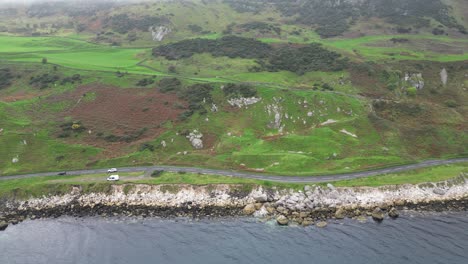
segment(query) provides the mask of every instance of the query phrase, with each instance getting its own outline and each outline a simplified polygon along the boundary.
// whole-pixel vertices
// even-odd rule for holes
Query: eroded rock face
[[[163,40],[171,31],[171,29],[165,26],[156,26],[154,27],[150,27],[150,31],[152,36],[153,41],[157,41],[159,42]]]
[[[84,215],[137,215],[178,216],[205,215],[216,216],[251,215],[261,218],[276,219],[278,223],[293,222],[306,226],[332,218],[341,219],[347,217],[364,220],[367,215],[378,221],[382,221],[387,213],[392,218],[398,217],[399,213],[396,209],[433,210],[468,210],[468,184],[465,173],[460,176],[448,181],[435,184],[405,185],[399,186],[347,188],[339,187],[305,186],[303,191],[298,190],[267,188],[259,186],[247,191],[243,185],[211,185],[207,186],[177,185],[138,185],[134,184],[112,185],[110,191],[103,193],[84,193],[80,187],[73,187],[68,194],[30,199],[26,201],[7,200],[1,204],[0,221],[11,223],[27,218],[53,217],[68,214],[75,216]],[[445,194],[437,194],[433,191],[438,188],[443,189]],[[10,214],[15,217],[6,217]]]

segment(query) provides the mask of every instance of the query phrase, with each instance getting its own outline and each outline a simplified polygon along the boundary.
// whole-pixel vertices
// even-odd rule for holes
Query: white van
[[[110,175],[107,179],[107,181],[118,181],[119,179],[119,175]]]

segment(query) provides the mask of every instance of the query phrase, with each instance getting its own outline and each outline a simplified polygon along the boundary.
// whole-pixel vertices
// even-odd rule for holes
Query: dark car
[[[68,173],[66,172],[59,172],[58,175],[66,175]]]

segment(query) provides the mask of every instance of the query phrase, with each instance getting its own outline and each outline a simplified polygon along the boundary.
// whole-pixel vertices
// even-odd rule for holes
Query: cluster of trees
[[[10,69],[6,68],[1,68],[0,71],[0,89],[5,88],[11,85],[11,82],[14,77]]]
[[[256,59],[260,65],[251,71],[263,71],[261,70],[276,71],[284,70],[294,72],[298,74],[303,74],[309,71],[338,71],[347,67],[347,60],[342,58],[340,54],[328,50],[324,48],[319,44],[311,44],[307,46],[299,47],[291,45],[287,45],[277,48],[253,39],[234,36],[227,36],[217,40],[199,39],[194,39],[186,40],[161,46],[153,49],[153,56],[163,56],[170,60],[174,60],[191,57],[196,53],[202,53],[206,52],[216,56],[227,56],[233,58],[238,57],[243,58]]]
[[[178,42],[160,46],[153,49],[153,56],[163,56],[170,60],[177,60],[183,58],[188,58],[197,53],[209,53],[215,56],[226,56],[232,58],[238,57],[243,58],[266,58],[272,50],[272,46],[253,39],[234,36],[226,36],[216,40],[206,39],[189,39]]]
[[[152,26],[162,25],[170,23],[169,19],[165,17],[155,16],[146,16],[134,18],[129,17],[127,14],[118,14],[106,19],[104,24],[109,27],[113,30],[121,34],[125,34],[134,29],[147,32]]]

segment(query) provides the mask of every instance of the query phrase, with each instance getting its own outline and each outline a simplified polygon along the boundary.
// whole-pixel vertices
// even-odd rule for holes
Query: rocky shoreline
[[[115,216],[164,217],[204,217],[253,216],[263,219],[275,219],[280,226],[295,223],[306,226],[315,224],[320,227],[326,226],[327,220],[350,218],[361,220],[371,217],[376,221],[382,221],[386,218],[397,218],[400,210],[433,211],[464,211],[468,209],[468,182],[466,173],[445,182],[395,186],[375,187],[337,188],[330,184],[326,187],[318,186],[305,186],[303,190],[289,190],[256,186],[251,188],[241,185],[227,185],[223,184],[202,186],[182,185],[113,185],[109,193],[84,193],[80,186],[75,186],[68,194],[57,196],[47,196],[25,200],[5,200],[0,203],[0,231],[6,229],[9,224],[16,224],[26,219],[51,218],[66,215],[75,217],[94,216],[110,217]]]

